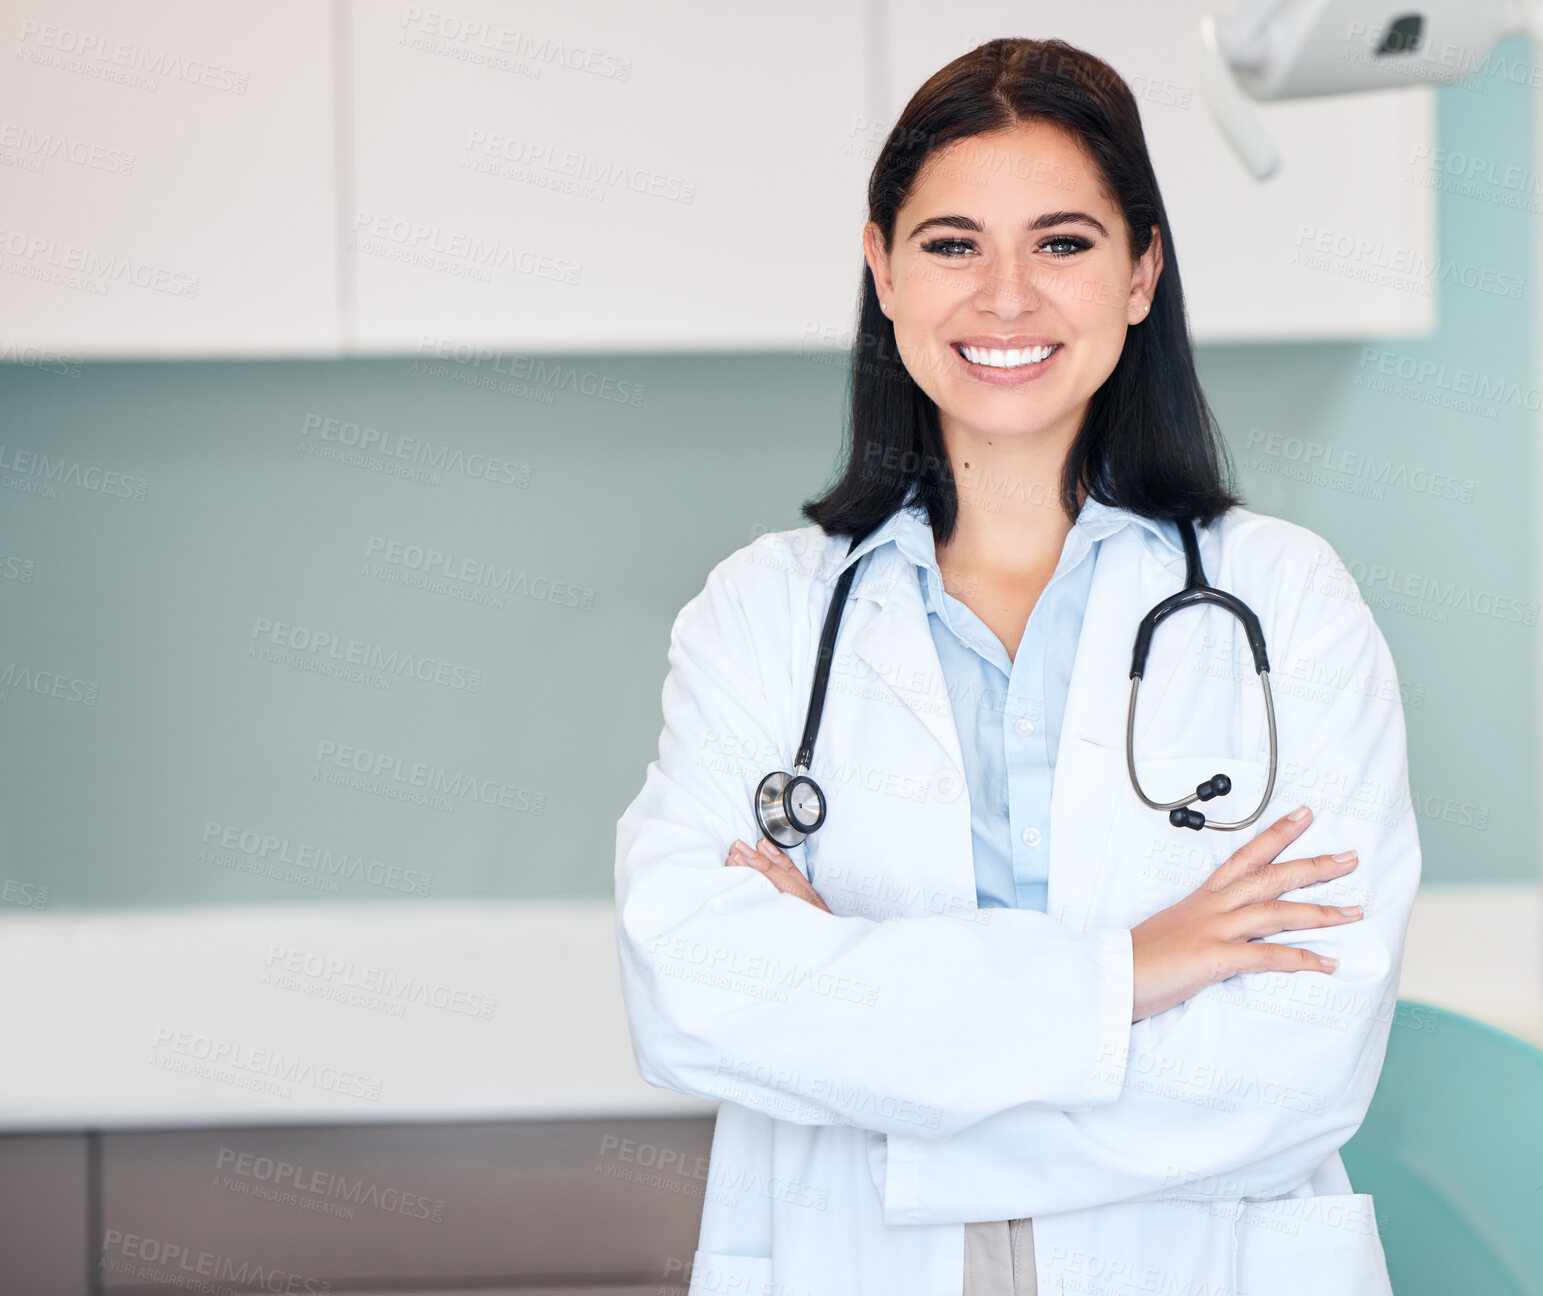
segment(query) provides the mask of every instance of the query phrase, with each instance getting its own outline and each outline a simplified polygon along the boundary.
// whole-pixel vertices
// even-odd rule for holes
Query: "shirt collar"
[[[923,504],[914,498],[897,509],[849,554],[842,557],[840,563],[827,579],[833,583],[845,569],[870,552],[891,541],[909,561],[939,572],[934,535]],[[1077,550],[1103,539],[1128,526],[1134,526],[1152,549],[1183,556],[1184,550],[1177,523],[1152,519],[1125,509],[1106,505],[1088,496],[1073,524],[1072,532],[1081,534]]]

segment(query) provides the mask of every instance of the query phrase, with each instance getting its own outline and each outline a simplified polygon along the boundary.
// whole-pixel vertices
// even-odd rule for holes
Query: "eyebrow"
[[[1091,226],[1105,237],[1110,237],[1103,224],[1087,213],[1072,211],[1045,212],[1028,223],[1025,228],[1030,232],[1054,226],[1071,223],[1079,223]],[[922,222],[913,229],[908,237],[908,241],[927,228],[936,226],[984,233],[984,227],[972,217],[961,215],[950,215],[931,218]]]

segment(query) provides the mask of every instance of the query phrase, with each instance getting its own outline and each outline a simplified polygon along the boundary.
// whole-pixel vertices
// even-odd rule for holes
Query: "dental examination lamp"
[[[1543,0],[1430,0],[1426,3],[1390,3],[1386,0],[1240,0],[1233,14],[1202,16],[1200,74],[1203,90],[1217,124],[1246,167],[1260,180],[1269,178],[1279,167],[1279,154],[1253,110],[1251,100],[1269,101],[1461,80],[1480,66],[1496,41],[1517,32],[1543,40]]]

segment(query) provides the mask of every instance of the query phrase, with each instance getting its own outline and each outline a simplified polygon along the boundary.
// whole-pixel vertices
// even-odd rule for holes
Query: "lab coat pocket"
[[[1239,830],[1192,829],[1172,826],[1166,812],[1152,809],[1141,802],[1127,782],[1120,801],[1112,840],[1121,842],[1127,854],[1122,864],[1130,872],[1111,891],[1130,898],[1129,924],[1133,925],[1178,902],[1200,887],[1216,868],[1272,822],[1269,808],[1253,823]],[[1219,822],[1231,822],[1248,816],[1258,804],[1268,776],[1268,761],[1221,753],[1147,759],[1138,757],[1137,770],[1145,794],[1160,803],[1179,799],[1220,773],[1232,780],[1227,795],[1193,803],[1192,808]]]
[[[1244,1203],[1236,1231],[1238,1290],[1248,1296],[1299,1296],[1308,1292],[1331,1296],[1392,1296],[1385,1257],[1377,1228],[1372,1195],[1365,1193],[1296,1197]]]
[[[714,1253],[697,1250],[694,1254],[687,1296],[764,1296],[772,1291],[772,1259],[768,1256],[745,1256]]]

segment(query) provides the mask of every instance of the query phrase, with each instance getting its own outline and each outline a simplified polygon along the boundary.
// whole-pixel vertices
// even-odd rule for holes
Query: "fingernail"
[[[1361,906],[1355,905],[1353,906],[1345,906],[1339,907],[1339,912],[1348,917],[1355,917],[1360,916],[1363,911]]]
[[[1339,960],[1325,956],[1320,956],[1321,961],[1325,966],[1327,971],[1331,972],[1337,968]]]
[[[1330,858],[1336,862],[1349,862],[1357,858],[1357,852],[1354,850],[1347,851],[1332,855]]]
[[[1287,817],[1289,821],[1299,821],[1305,817],[1309,812],[1309,807],[1305,804],[1300,806],[1295,810],[1290,813]]]
[[[761,838],[757,844],[757,849],[764,855],[770,859],[776,860],[775,848],[768,838]]]

